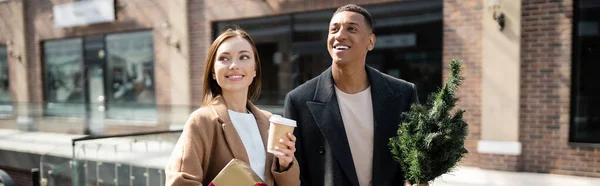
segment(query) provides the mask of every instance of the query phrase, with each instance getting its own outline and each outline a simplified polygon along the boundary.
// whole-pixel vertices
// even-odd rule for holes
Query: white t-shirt
[[[372,185],[372,172],[373,150],[374,122],[372,101],[371,87],[369,87],[363,91],[355,94],[347,94],[335,87],[339,107],[352,156],[360,186],[368,186]]]
[[[259,131],[257,123],[255,118],[253,114],[249,113],[241,113],[233,111],[228,109],[229,116],[236,130],[242,141],[248,155],[251,167],[258,176],[263,180],[265,180],[265,175],[266,153],[263,141]]]

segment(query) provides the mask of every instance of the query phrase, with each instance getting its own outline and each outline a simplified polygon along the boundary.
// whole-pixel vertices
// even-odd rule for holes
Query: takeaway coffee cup
[[[267,152],[277,155],[281,152],[275,151],[275,146],[279,146],[280,149],[287,149],[287,146],[284,145],[279,142],[279,139],[283,138],[284,139],[290,139],[287,135],[288,131],[291,134],[296,126],[296,121],[291,119],[284,118],[279,115],[274,115],[269,119],[270,123],[269,133],[268,137]]]

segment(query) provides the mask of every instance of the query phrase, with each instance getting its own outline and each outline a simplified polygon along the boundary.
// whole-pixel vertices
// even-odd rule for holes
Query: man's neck
[[[343,92],[349,94],[354,94],[362,91],[366,89],[370,86],[370,83],[367,76],[364,63],[360,65],[340,65],[333,63],[332,66],[332,74],[335,86]]]

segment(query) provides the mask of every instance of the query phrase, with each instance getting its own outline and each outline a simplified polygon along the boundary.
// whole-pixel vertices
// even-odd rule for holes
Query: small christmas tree
[[[456,89],[461,85],[464,78],[460,76],[462,61],[454,59],[450,63],[450,78],[443,88],[430,96],[426,105],[417,104],[413,104],[410,109],[409,113],[403,113],[403,121],[397,132],[397,136],[390,138],[389,145],[394,158],[400,164],[403,171],[405,180],[415,184],[422,184],[433,180],[439,176],[448,172],[461,160],[468,151],[464,147],[464,142],[468,133],[467,124],[463,119],[464,110],[459,110],[452,114],[450,112],[455,106],[458,99],[455,95]]]

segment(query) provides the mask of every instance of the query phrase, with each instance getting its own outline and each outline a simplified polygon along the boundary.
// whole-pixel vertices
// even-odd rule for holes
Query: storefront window
[[[11,98],[11,93],[9,83],[9,75],[8,62],[7,47],[0,45],[0,116],[4,115],[8,115],[12,114],[13,108]]]
[[[71,39],[50,41],[45,41],[43,45],[44,53],[44,75],[45,83],[44,87],[46,100],[45,107],[45,115],[58,116],[85,116],[85,101],[83,63],[82,38]]]
[[[155,87],[154,68],[153,39],[151,31],[125,33],[106,35],[107,67],[107,110],[107,117],[121,119],[156,119],[156,114]]]
[[[574,12],[573,57],[573,62],[572,66],[573,72],[571,107],[571,116],[570,141],[578,143],[600,143],[600,109],[598,106],[600,103],[600,85],[597,81],[600,77],[596,70],[600,69],[600,30],[600,5],[594,0],[575,0]]]
[[[286,94],[294,88],[318,75],[331,65],[331,58],[328,52],[326,43],[328,26],[334,9],[320,11],[241,20],[219,22],[215,24],[215,33],[220,33],[226,25],[234,24],[246,29],[255,40],[261,60],[263,73],[263,84],[261,97],[256,103],[263,105],[282,105]],[[377,37],[376,48],[367,55],[367,64],[387,74],[415,83],[418,89],[420,101],[424,102],[429,94],[438,89],[442,82],[442,45],[443,37],[442,0],[424,0],[366,6],[375,21],[375,33]]]
[[[104,118],[144,120],[156,120],[156,112],[153,45],[152,31],[137,32],[88,36],[82,38],[48,41],[44,42],[44,62],[45,114],[52,116],[72,116],[81,117],[85,116],[92,120]]]

